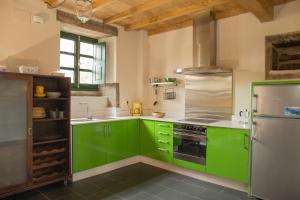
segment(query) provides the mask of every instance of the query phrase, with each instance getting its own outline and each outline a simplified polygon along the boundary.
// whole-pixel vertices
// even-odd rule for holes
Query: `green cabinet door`
[[[139,126],[139,120],[130,120],[126,121],[126,131],[125,136],[127,145],[125,151],[126,149],[126,157],[128,157],[135,156],[140,154],[140,145]]]
[[[141,155],[146,156],[153,158],[156,158],[157,156],[157,150],[155,138],[155,122],[150,120],[141,120],[140,123],[140,145]]]
[[[207,131],[207,163],[206,168],[207,172],[217,176],[219,176],[246,183],[248,182],[248,130],[237,129],[208,127]]]
[[[105,147],[104,134],[104,125],[99,123],[95,124],[91,124],[79,125],[73,126],[72,147],[72,151],[73,149],[72,155],[73,173],[82,171],[96,167],[102,165],[106,163]]]
[[[156,121],[155,124],[155,137],[157,150],[156,151],[156,159],[166,162],[171,163],[173,162],[173,124],[168,122],[164,122]]]
[[[106,141],[105,139],[106,146],[107,162],[110,163],[116,161],[121,160],[125,158],[126,146],[125,134],[126,132],[126,121],[113,121],[115,122],[110,122],[106,124]]]

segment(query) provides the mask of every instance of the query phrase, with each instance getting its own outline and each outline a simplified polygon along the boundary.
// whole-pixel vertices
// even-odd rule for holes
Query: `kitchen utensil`
[[[242,119],[242,121],[240,121],[244,124],[248,124],[249,120],[249,113],[247,109],[243,110],[245,111],[241,111],[240,110],[239,115]]]
[[[44,94],[44,86],[40,85],[38,85],[34,88],[36,88],[36,94]]]
[[[33,112],[32,114],[34,119],[37,119],[46,118],[46,113],[44,108],[42,107],[33,107]]]
[[[38,74],[39,72],[39,67],[37,66],[19,66],[19,71],[20,73],[31,74]]]
[[[176,82],[177,79],[175,78],[170,78],[169,77],[165,78],[165,81],[168,82]]]
[[[46,93],[48,98],[59,98],[61,96],[61,92],[48,92]]]
[[[36,85],[38,86],[35,86],[35,92],[34,96],[37,97],[45,97],[46,95],[44,92],[44,88],[45,90],[44,86],[40,85]]]
[[[169,100],[176,99],[176,91],[175,93],[174,88],[167,88],[165,89],[164,98],[165,100]]]
[[[50,110],[50,118],[54,119],[58,118],[58,111],[56,110]]]
[[[132,115],[135,116],[141,116],[143,112],[142,111],[142,103],[138,102],[133,102],[132,107]]]
[[[152,116],[158,118],[163,118],[165,115],[165,113],[161,112],[152,112]]]
[[[58,117],[61,119],[65,118],[64,117],[64,111],[59,111]]]

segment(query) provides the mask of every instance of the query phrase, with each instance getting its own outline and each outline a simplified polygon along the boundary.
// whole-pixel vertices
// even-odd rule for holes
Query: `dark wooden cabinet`
[[[0,72],[0,166],[1,164],[0,173],[1,177],[0,184],[0,198],[56,182],[61,181],[67,182],[70,177],[70,115],[70,78],[39,75],[30,75]],[[40,98],[34,96],[34,92],[37,85],[41,85],[45,87],[45,92],[61,92],[61,96],[57,98],[50,98],[46,97]],[[33,107],[43,107],[46,112],[46,118],[38,119],[34,119],[32,112]],[[50,118],[49,112],[56,109],[64,112],[63,118]]]

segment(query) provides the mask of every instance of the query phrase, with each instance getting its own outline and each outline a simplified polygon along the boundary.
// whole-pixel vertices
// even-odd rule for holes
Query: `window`
[[[99,84],[103,84],[105,80],[105,54],[106,47],[105,43],[100,43],[95,39],[73,34],[64,32],[61,32],[60,45],[60,71],[65,73],[67,77],[71,77],[72,89],[75,90],[97,90]]]

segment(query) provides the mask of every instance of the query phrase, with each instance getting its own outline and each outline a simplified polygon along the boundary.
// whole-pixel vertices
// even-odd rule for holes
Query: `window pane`
[[[75,49],[75,42],[72,40],[61,38],[60,41],[60,51],[68,52],[70,53],[74,53]]]
[[[60,69],[61,72],[65,73],[66,78],[67,77],[71,77],[71,83],[74,83],[74,71],[70,70],[66,70]]]
[[[94,45],[89,43],[81,42],[80,43],[80,54],[92,56],[94,55]]]
[[[95,59],[84,57],[80,57],[80,69],[86,69],[93,70],[94,60]]]
[[[60,54],[60,66],[63,67],[74,68],[74,56],[70,55],[62,54]]]
[[[93,84],[93,74],[92,72],[88,72],[80,71],[80,84]]]

